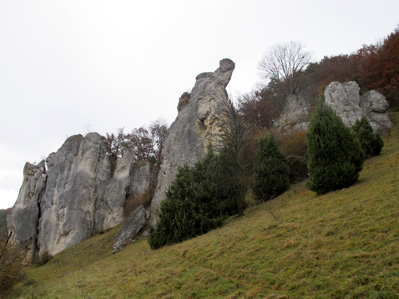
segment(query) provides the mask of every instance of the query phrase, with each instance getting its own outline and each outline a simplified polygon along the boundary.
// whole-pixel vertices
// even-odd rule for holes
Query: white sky
[[[166,119],[170,123],[176,118],[179,95],[193,87],[196,75],[205,71],[214,71],[222,58],[231,58],[237,65],[228,89],[231,93],[251,91],[259,80],[257,65],[264,51],[273,44],[292,40],[303,42],[317,61],[326,55],[349,54],[365,44],[375,43],[393,31],[399,23],[399,0],[361,1],[342,0],[330,1],[208,0],[189,1],[165,0],[140,1],[126,0],[0,0],[0,208],[10,208],[16,200],[23,177],[22,172],[26,161],[37,162],[59,148],[68,136],[95,131],[100,133],[113,132],[120,127],[126,127],[126,132],[160,118]]]

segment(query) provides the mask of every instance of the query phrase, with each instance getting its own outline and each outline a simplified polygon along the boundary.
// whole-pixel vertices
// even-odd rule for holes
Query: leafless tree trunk
[[[245,174],[245,166],[246,160],[243,154],[246,143],[245,140],[247,136],[247,128],[233,104],[229,99],[224,105],[220,120],[221,132],[219,136],[225,149],[229,156],[234,170],[234,177],[230,178],[234,181],[236,189],[236,200],[238,216],[244,216],[244,205],[243,201],[245,197],[247,186]]]

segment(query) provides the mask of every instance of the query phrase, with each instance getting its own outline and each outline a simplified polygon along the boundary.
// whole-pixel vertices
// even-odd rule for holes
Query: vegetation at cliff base
[[[379,155],[381,151],[384,144],[382,139],[379,134],[373,132],[373,129],[365,116],[363,116],[360,120],[358,119],[352,129],[356,135],[361,145],[363,151],[366,158],[372,156]]]
[[[266,201],[274,198],[288,189],[290,184],[290,171],[286,157],[280,150],[272,133],[269,133],[269,135],[263,138],[261,138],[254,166],[254,190],[257,198],[262,201]]]
[[[44,266],[31,266],[26,271],[26,279],[17,285],[14,298],[241,298],[399,298],[399,225],[398,198],[399,190],[399,112],[390,114],[395,126],[388,135],[383,137],[384,145],[381,154],[365,161],[357,183],[350,187],[318,196],[307,188],[305,182],[292,185],[289,190],[273,200],[246,209],[244,217],[232,218],[222,227],[190,240],[153,251],[145,240],[133,243],[117,254],[112,255],[112,245],[121,226],[107,232],[93,237],[56,255]],[[276,220],[268,211],[273,212],[281,222]]]
[[[149,243],[152,249],[157,249],[165,245],[170,244],[177,243],[203,234],[222,225],[227,216],[237,212],[235,201],[235,193],[234,186],[231,182],[232,170],[229,169],[229,164],[224,164],[225,160],[225,154],[215,155],[211,149],[204,158],[192,167],[185,165],[179,168],[175,179],[167,191],[165,200],[162,201],[160,210],[159,219],[155,228],[150,228],[149,239]]]
[[[334,111],[331,107],[321,103],[316,109],[311,119],[307,135],[308,155],[309,185],[310,189],[318,194],[323,194],[330,191],[339,189],[350,186],[356,182],[363,164],[364,159],[364,155],[359,142],[349,128],[345,126],[340,117]]]

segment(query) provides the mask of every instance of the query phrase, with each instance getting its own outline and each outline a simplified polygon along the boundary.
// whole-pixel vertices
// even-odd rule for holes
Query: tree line
[[[259,68],[265,83],[257,89],[238,97],[238,110],[245,120],[259,129],[271,129],[274,120],[280,115],[289,94],[301,94],[315,105],[315,99],[319,98],[328,84],[334,81],[344,82],[349,81],[356,81],[363,92],[374,89],[382,93],[386,98],[391,108],[399,109],[399,26],[395,30],[378,43],[363,46],[352,54],[346,54],[330,56],[326,56],[318,62],[311,62],[311,55],[300,42],[291,42],[274,45],[266,51],[259,64]]]

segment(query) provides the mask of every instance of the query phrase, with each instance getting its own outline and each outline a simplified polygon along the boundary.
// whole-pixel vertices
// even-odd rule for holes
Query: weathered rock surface
[[[364,114],[375,131],[375,132],[382,133],[393,126],[388,114],[389,105],[384,96],[376,91],[373,90],[361,96],[359,95],[360,87],[356,82],[351,81],[342,84],[338,82],[332,82],[327,87],[324,94],[326,103],[332,107],[342,119],[347,126],[353,126],[358,118],[359,120]]]
[[[129,217],[124,224],[122,229],[117,238],[113,246],[113,254],[119,251],[123,248],[128,244],[132,242],[134,238],[139,232],[139,231],[143,229],[146,223],[150,216],[141,204]]]
[[[30,261],[33,259],[36,252],[38,227],[40,211],[39,203],[45,190],[46,184],[46,174],[44,161],[36,165],[26,162],[23,173],[23,182],[16,202],[9,216],[7,221],[9,228],[13,233],[13,240],[15,241],[26,249],[26,255],[25,260]]]
[[[325,98],[325,102],[334,109],[337,113],[342,119],[345,124],[350,127],[354,125],[357,119],[360,119],[362,116],[362,111],[360,107],[360,96],[359,94],[360,88],[356,82],[352,81],[341,84],[338,82],[333,82],[328,85],[324,92]]]
[[[90,133],[84,139],[82,135],[70,136],[54,156],[53,166],[48,170],[46,189],[40,204],[41,212],[38,240],[40,252],[47,251],[52,255],[57,253],[66,248],[76,244],[86,239],[94,232],[95,222],[95,210],[98,194],[98,190],[102,182],[110,179],[110,165],[109,160],[106,155],[106,149],[100,135],[96,133]]]
[[[164,199],[166,191],[175,177],[179,166],[186,164],[191,166],[200,159],[203,158],[209,146],[217,147],[220,142],[219,136],[221,111],[226,108],[225,104],[228,99],[227,93],[225,89],[231,78],[232,73],[235,67],[234,62],[228,59],[224,59],[220,61],[220,67],[213,73],[203,73],[197,76],[195,85],[190,94],[185,94],[181,97],[178,116],[170,128],[165,141],[163,154],[164,158],[158,177],[158,184],[151,205],[152,221],[156,221],[156,216],[159,210],[161,201]]]
[[[278,128],[283,132],[304,131],[308,129],[310,117],[310,113],[311,105],[303,96],[299,95],[289,95],[286,102],[283,110],[281,114],[274,124]]]
[[[123,157],[119,158],[114,172],[112,173],[105,146],[100,135],[96,133],[90,133],[85,137],[78,135],[68,138],[59,150],[55,153],[51,153],[46,160],[47,172],[44,160],[38,165],[26,164],[24,170],[24,179],[18,199],[13,208],[8,220],[9,229],[13,232],[13,241],[24,245],[27,250],[27,261],[32,261],[36,254],[41,254],[46,251],[53,255],[86,239],[94,233],[100,232],[113,227],[123,221],[125,212],[124,207],[127,198],[136,197],[154,188],[156,183],[156,170],[147,162],[135,162],[131,151],[126,150]]]
[[[37,166],[29,164],[25,167],[23,184],[20,194],[10,216],[9,225],[14,234],[14,240],[24,244],[30,250],[29,257],[46,252],[53,255],[86,239],[94,233],[106,230],[122,222],[130,211],[134,211],[124,226],[115,245],[115,250],[122,248],[145,226],[150,216],[155,222],[160,203],[164,198],[165,192],[176,175],[178,167],[185,164],[192,165],[203,157],[210,146],[217,148],[220,144],[221,122],[228,98],[225,88],[229,82],[235,66],[234,62],[224,58],[215,72],[201,74],[197,76],[195,85],[190,94],[184,93],[179,102],[178,115],[168,132],[164,145],[163,155],[164,159],[157,179],[157,169],[148,162],[134,162],[134,156],[130,151],[126,151],[123,157],[119,158],[113,173],[102,137],[96,133],[90,133],[86,136],[76,135],[68,138],[58,151],[49,155],[46,160],[47,172],[44,161]],[[150,203],[152,192],[157,187],[152,201],[150,212],[146,212],[144,206]]]
[[[356,121],[365,115],[375,132],[382,134],[393,126],[388,114],[389,105],[384,96],[378,92],[373,90],[368,92],[360,97],[360,87],[356,82],[351,81],[346,83],[332,82],[326,88],[324,94],[326,103],[333,108],[342,119],[345,124],[350,127],[354,125]],[[300,95],[289,95],[283,110],[281,114],[274,124],[277,128],[283,132],[288,132],[304,130],[308,129],[312,108],[309,101]]]
[[[123,207],[127,193],[131,184],[131,177],[130,177],[134,164],[134,156],[131,150],[125,150],[123,157],[117,160],[116,168],[112,178],[105,180],[100,184],[95,209],[95,231],[104,231],[115,226],[123,221],[124,215]]]
[[[382,134],[388,129],[392,128],[393,124],[389,117],[388,112],[389,104],[385,97],[377,91],[372,90],[362,96],[360,102],[362,111],[369,121],[375,132]]]

